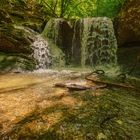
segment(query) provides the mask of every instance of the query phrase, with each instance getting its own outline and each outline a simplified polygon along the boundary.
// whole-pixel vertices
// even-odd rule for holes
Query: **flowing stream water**
[[[72,98],[67,96],[67,90],[62,88],[57,88],[54,86],[56,83],[65,82],[71,82],[70,77],[80,76],[83,73],[79,72],[75,72],[68,70],[59,71],[57,70],[39,70],[32,73],[24,73],[14,74],[10,73],[5,75],[1,75],[0,78],[0,139],[4,137],[2,136],[8,134],[15,128],[13,128],[16,124],[18,127],[18,122],[27,117],[31,114],[35,112],[40,110],[44,110],[44,108],[53,106],[55,102],[54,103],[53,98],[60,98],[64,93],[66,97],[66,101],[62,101],[67,105],[72,100],[75,100]],[[78,82],[79,84],[82,83],[86,84],[86,80],[73,80]],[[60,100],[58,100],[57,103],[61,104]],[[33,125],[32,128],[34,128]],[[52,99],[49,98],[51,97]]]

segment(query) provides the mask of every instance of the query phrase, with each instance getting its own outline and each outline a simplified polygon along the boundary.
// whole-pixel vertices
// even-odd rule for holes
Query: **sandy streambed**
[[[66,140],[82,140],[93,139],[97,140],[104,139],[139,139],[140,135],[139,133],[140,127],[140,97],[136,95],[131,93],[133,91],[128,91],[116,89],[89,90],[83,91],[70,91],[65,88],[57,88],[53,86],[57,83],[77,83],[87,85],[92,84],[86,81],[85,81],[84,77],[87,72],[61,71],[55,71],[49,70],[45,72],[41,71],[32,73],[14,74],[8,74],[0,76],[0,140],[10,140],[8,139],[17,140],[59,140],[57,139]]]
[[[54,87],[55,83],[60,82],[71,81],[71,77],[75,76],[77,77],[81,76],[81,73],[79,73],[68,71],[63,71],[58,73],[57,71],[49,71],[42,73],[37,72],[33,73],[19,74],[11,74],[1,75],[0,78],[0,128],[1,134],[9,133],[17,123],[28,116],[34,112],[39,111],[40,111],[44,108],[53,106],[53,105],[58,103],[56,102],[52,102],[54,101],[50,99],[56,97],[61,98],[61,96],[63,96],[67,94],[67,90]],[[61,101],[66,104],[74,104],[74,101],[69,101],[72,99],[67,97],[60,100],[58,101],[61,102]]]

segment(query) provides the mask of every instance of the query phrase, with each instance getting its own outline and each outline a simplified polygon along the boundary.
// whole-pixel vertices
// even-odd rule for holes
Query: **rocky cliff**
[[[119,46],[130,43],[139,43],[140,45],[140,0],[127,0],[124,5],[117,19],[116,20],[115,24],[117,33],[117,37]]]
[[[31,55],[33,51],[33,47],[32,49],[31,44],[33,41],[33,36],[28,32],[26,32],[24,28],[32,29],[33,30],[37,32],[41,32],[42,30],[43,24],[45,20],[45,14],[42,10],[40,6],[35,1],[23,0],[14,1],[12,0],[11,1],[7,0],[2,0],[0,6],[0,15],[1,13],[0,20],[0,69],[2,70],[6,69],[7,70],[12,70],[10,69],[16,68],[22,65],[22,68],[29,69],[33,69],[34,67],[34,63]]]

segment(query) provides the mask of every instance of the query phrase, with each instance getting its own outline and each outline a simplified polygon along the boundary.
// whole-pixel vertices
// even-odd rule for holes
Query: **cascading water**
[[[112,21],[108,18],[104,17],[105,18],[99,17],[97,18],[86,18],[76,21],[74,31],[73,47],[72,51],[73,57],[77,56],[77,53],[75,52],[79,51],[79,56],[81,63],[82,66],[88,65],[92,66],[101,65],[116,64],[117,62],[117,54],[116,56],[117,48],[117,43],[114,32]],[[74,62],[78,60],[73,60]],[[80,50],[80,51],[78,50],[79,48]]]
[[[34,60],[33,63],[35,63],[35,69],[45,69],[49,67],[52,63],[52,57],[49,50],[48,43],[43,37],[36,32],[28,28],[23,27],[19,26],[15,26],[15,28],[19,29],[24,30],[25,33],[26,31],[26,35],[31,44],[27,47],[31,47],[33,51],[32,52],[31,56]]]
[[[24,30],[28,35],[28,37],[31,41],[32,42],[30,46],[30,48],[31,46],[33,50],[32,57],[34,58],[35,62],[35,68],[38,69],[45,69],[49,67],[52,63],[51,58],[52,58],[48,47],[48,42],[40,35],[34,31],[28,28],[20,27],[21,26],[16,26],[16,28]]]
[[[114,33],[113,24],[111,20],[111,19],[104,17],[98,17],[96,18],[88,18],[80,19],[76,21],[75,22],[73,33],[73,39],[69,38],[70,43],[66,40],[65,39],[65,32],[61,29],[68,29],[64,26],[68,25],[65,20],[61,19],[54,19],[50,20],[46,26],[44,32],[41,34],[55,45],[50,45],[51,44],[49,41],[50,50],[53,55],[52,60],[54,66],[54,63],[61,63],[62,57],[63,59],[63,54],[56,50],[54,54],[54,50],[58,49],[62,49],[65,54],[67,57],[67,51],[64,50],[69,50],[69,51],[72,56],[72,60],[73,64],[79,64],[84,67],[87,65],[89,65],[93,67],[95,66],[99,66],[116,65],[117,63],[117,43],[116,38]],[[33,45],[34,51],[34,57],[36,61],[36,69],[44,69],[48,67],[51,63],[50,54],[48,48],[48,43],[44,42],[44,40],[39,36],[36,37],[38,38],[34,41]],[[66,44],[72,44],[71,47],[65,46]],[[57,53],[59,54],[58,57],[56,57]],[[53,46],[56,45],[55,47]]]
[[[36,61],[36,69],[44,69],[48,68],[51,64],[51,56],[49,52],[48,45],[48,44],[42,37],[38,35],[38,36],[35,37],[38,38],[34,41],[32,45],[34,49],[33,56]]]
[[[71,55],[72,57],[71,50],[72,42],[73,30],[72,28],[66,20],[61,18],[54,18],[49,21],[48,21],[42,34],[44,37],[48,39],[51,43],[51,44],[55,44],[49,48],[55,48],[55,51],[57,48],[57,54],[61,52],[59,51],[60,49],[62,53],[60,55],[62,56],[63,55],[65,60],[64,64],[69,65],[71,60]],[[61,56],[61,60],[63,59]],[[53,65],[55,63],[54,61]],[[50,47],[50,42],[49,45]]]

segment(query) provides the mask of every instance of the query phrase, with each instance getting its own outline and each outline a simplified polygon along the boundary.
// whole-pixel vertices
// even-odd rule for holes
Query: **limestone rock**
[[[42,8],[35,0],[29,1],[31,0],[20,0],[16,1],[12,0],[4,0],[6,1],[2,1],[0,5],[0,12],[1,16],[0,19],[0,23],[11,23],[15,24],[19,26],[23,26],[22,25],[30,28],[38,32],[41,32],[44,26],[44,23],[46,19],[46,15],[42,9]]]
[[[25,33],[25,31],[21,29],[18,29],[11,25],[5,24],[7,25],[3,25],[1,29],[0,27],[0,51],[10,53],[31,53],[32,49],[30,47],[29,49],[29,45],[31,44],[31,38],[28,38],[27,33]]]
[[[32,42],[32,40],[28,35],[23,29],[19,29],[10,24],[5,24],[0,27],[0,59],[1,57],[0,64],[0,70],[6,70],[8,71],[14,68],[20,67],[29,69],[31,68],[32,69],[34,64],[33,60],[30,55],[33,51],[32,47],[30,47],[30,45]]]
[[[26,69],[33,70],[37,64],[38,63],[36,57],[34,60],[34,54],[33,56],[34,50],[34,44],[33,44],[38,37],[37,38],[38,33],[36,32],[41,32],[45,19],[46,16],[41,7],[37,4],[35,0],[30,1],[28,0],[21,0],[17,1],[11,0],[2,0],[1,4],[0,5],[0,15],[1,13],[0,20],[0,70],[4,70],[5,69],[9,71],[9,70],[21,67],[26,70]]]
[[[57,19],[52,19],[47,23],[45,28],[43,32],[43,35],[44,37],[49,39],[64,52],[66,61],[66,64],[69,64],[71,59],[71,54],[72,56],[71,52],[72,46],[72,39],[73,31],[71,27],[66,20],[59,18]]]
[[[116,20],[115,25],[117,25],[116,30],[117,37],[119,46],[130,43],[136,43],[140,42],[140,0],[127,0],[118,17]]]

